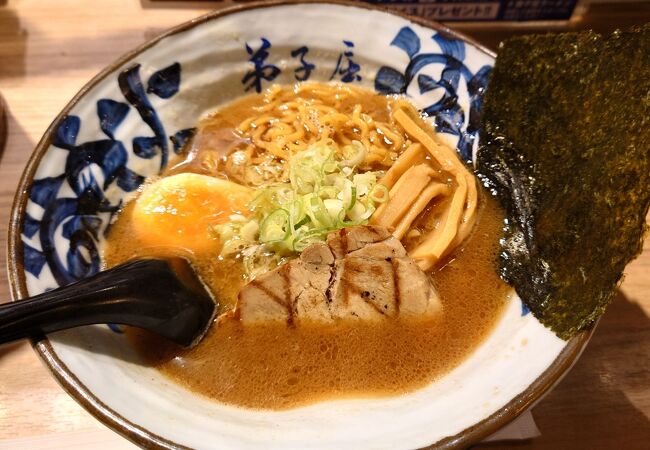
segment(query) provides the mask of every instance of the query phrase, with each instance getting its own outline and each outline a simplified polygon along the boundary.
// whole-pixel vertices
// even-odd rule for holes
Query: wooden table
[[[49,123],[81,86],[116,57],[167,28],[197,16],[218,3],[183,6],[169,2],[164,9],[154,2],[131,0],[58,0],[54,2],[0,0],[0,91],[8,106],[8,140],[0,161],[0,235],[4,245],[12,199],[21,173],[32,150]],[[558,387],[533,409],[533,415],[542,433],[541,438],[507,445],[503,443],[484,445],[499,448],[526,449],[649,449],[650,442],[650,241],[642,255],[628,267],[625,281],[582,357]],[[30,448],[35,448],[27,438],[52,434],[50,448],[68,448],[61,437],[80,431],[98,429],[101,425],[61,390],[26,342],[0,347],[0,448]],[[635,9],[627,5],[614,11],[601,7],[595,10],[595,18],[572,24],[571,28],[583,27],[585,23],[603,29],[650,21],[650,6]],[[514,33],[512,28],[463,26],[464,31],[493,47],[502,37]],[[0,271],[0,298],[9,299],[9,292],[6,272]],[[0,265],[4,268],[6,255],[2,251]],[[528,32],[530,28],[516,28],[514,32]]]

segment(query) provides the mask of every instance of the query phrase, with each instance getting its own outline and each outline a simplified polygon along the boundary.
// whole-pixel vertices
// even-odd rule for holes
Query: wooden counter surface
[[[165,9],[157,2],[130,0],[58,0],[54,2],[0,0],[0,92],[7,106],[7,143],[0,157],[0,241],[6,246],[7,226],[14,192],[29,155],[51,121],[69,100],[89,79],[121,54],[170,27],[202,14],[219,3],[181,5],[167,2]],[[644,253],[627,268],[625,281],[580,360],[555,390],[533,409],[533,415],[542,434],[538,439],[508,444],[485,444],[480,447],[522,449],[649,449],[650,442],[650,242],[646,242]],[[35,448],[29,439],[40,436],[52,435],[50,448],[69,448],[63,443],[56,447],[57,437],[100,428],[98,422],[67,396],[50,376],[26,341],[0,347],[0,448],[29,448]],[[570,28],[593,26],[600,30],[650,21],[650,5],[634,7],[595,7],[594,18],[570,24]],[[508,34],[528,32],[530,27],[464,26],[460,29],[492,47]],[[6,272],[1,270],[0,278],[0,302],[10,297]],[[0,267],[5,267],[6,253],[1,251]]]

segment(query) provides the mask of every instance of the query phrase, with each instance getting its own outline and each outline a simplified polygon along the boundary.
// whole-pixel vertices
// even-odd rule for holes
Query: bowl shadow
[[[638,304],[626,298],[621,291],[617,291],[614,300],[602,318],[590,342],[581,357],[567,376],[531,411],[542,435],[535,439],[518,442],[499,442],[479,444],[472,448],[501,449],[505,450],[544,449],[556,450],[583,448],[593,450],[621,448],[628,450],[647,449],[650,441],[650,419],[640,408],[650,404],[650,319]]]

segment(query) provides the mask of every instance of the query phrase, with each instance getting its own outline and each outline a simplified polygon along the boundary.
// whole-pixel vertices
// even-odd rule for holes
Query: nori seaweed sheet
[[[564,340],[589,326],[600,316],[611,299],[627,263],[640,253],[646,228],[645,219],[650,202],[650,24],[626,32],[617,31],[608,36],[587,32],[513,38],[502,43],[485,95],[477,170],[481,179],[501,200],[507,211],[506,231],[499,263],[502,277],[511,284],[536,317]]]

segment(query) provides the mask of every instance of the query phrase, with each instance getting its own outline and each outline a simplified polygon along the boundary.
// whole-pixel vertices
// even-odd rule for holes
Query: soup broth
[[[181,385],[217,401],[250,408],[285,409],[329,399],[396,395],[420,388],[434,381],[456,366],[475,349],[495,325],[509,297],[510,289],[498,276],[495,266],[503,224],[503,213],[489,195],[481,195],[475,225],[469,238],[428,274],[438,291],[443,307],[443,314],[431,320],[415,321],[395,319],[377,323],[342,321],[327,325],[291,326],[281,323],[247,325],[230,318],[217,320],[200,344],[192,349],[182,349],[164,340],[135,329],[127,329],[128,337],[144,360]],[[110,267],[136,257],[184,256],[190,259],[198,273],[219,301],[219,313],[234,309],[239,291],[246,282],[240,258],[219,258],[219,241],[197,251],[176,246],[156,245],[143,241],[134,230],[133,212],[134,202],[129,202],[112,226],[103,253],[105,264]],[[201,123],[195,144],[200,146],[202,137],[212,136],[209,146],[214,157],[197,164],[185,161],[170,169],[169,173],[198,172],[229,178],[222,159],[224,155],[250,143],[233,131],[241,121],[260,113],[257,108],[264,105],[262,96],[254,95],[228,105]],[[363,95],[358,96],[354,103],[339,105],[342,110],[352,110],[358,102],[378,120],[388,120],[391,100],[373,93],[359,90]],[[435,228],[438,218],[435,205],[422,213],[414,223],[412,235],[404,240],[408,249],[422,230]]]

